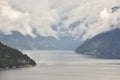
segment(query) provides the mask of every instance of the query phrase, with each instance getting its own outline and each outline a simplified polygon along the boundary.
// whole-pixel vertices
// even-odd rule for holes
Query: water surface
[[[22,68],[18,69],[4,70],[0,71],[0,80],[120,80],[120,60],[111,60],[97,59],[89,58],[86,56],[75,54],[74,52],[70,51],[22,51],[26,54],[27,54],[36,61],[38,65],[36,67]]]

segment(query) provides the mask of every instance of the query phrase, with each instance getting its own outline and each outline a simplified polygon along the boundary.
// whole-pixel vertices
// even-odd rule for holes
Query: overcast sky
[[[34,38],[38,36],[35,35],[38,35],[46,37],[50,36],[53,37],[58,38],[61,36],[70,36],[76,39],[82,38],[83,39],[87,39],[93,37],[98,34],[114,29],[118,28],[120,24],[120,10],[119,8],[120,4],[120,0],[0,0],[0,32],[1,32],[7,35],[12,34],[12,31],[17,31],[24,35],[29,35]]]

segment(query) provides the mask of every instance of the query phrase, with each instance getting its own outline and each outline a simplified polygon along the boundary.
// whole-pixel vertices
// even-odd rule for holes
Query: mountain
[[[115,58],[120,59],[120,29],[116,29],[114,30],[100,34],[92,38],[87,40],[81,45],[77,48],[75,52],[79,53],[80,54],[90,55],[91,56],[101,58]]]
[[[23,50],[74,50],[81,42],[79,40],[75,40],[71,37],[61,37],[58,39],[51,37],[46,37],[38,36],[35,38],[30,37],[32,36],[24,36],[18,32],[13,32],[13,34],[11,35],[5,35],[1,33],[0,36],[0,41],[5,44],[13,48],[15,48]]]
[[[19,50],[11,48],[5,45],[0,42],[0,69],[3,68],[9,68],[16,67],[27,66],[31,65],[32,66],[36,65],[36,63],[26,55],[21,53]]]

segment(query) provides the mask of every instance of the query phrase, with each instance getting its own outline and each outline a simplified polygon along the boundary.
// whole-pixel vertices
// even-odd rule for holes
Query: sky
[[[118,28],[120,28],[120,0],[0,0],[0,32],[5,34],[7,35],[11,35],[13,31],[21,32],[20,33],[25,36],[28,35],[29,35],[34,38],[36,38],[39,34],[39,36],[48,37],[53,37],[58,39],[59,37],[64,36],[70,36],[74,38],[75,39],[80,39],[85,40],[93,37],[101,33],[112,30]]]

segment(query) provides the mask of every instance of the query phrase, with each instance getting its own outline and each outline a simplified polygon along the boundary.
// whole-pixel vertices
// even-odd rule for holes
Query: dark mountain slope
[[[26,66],[31,65],[32,66],[36,65],[36,63],[26,55],[22,54],[21,52],[16,49],[11,48],[5,45],[0,42],[0,68],[10,68],[15,67]]]
[[[104,33],[98,35],[92,38],[85,41],[81,46],[77,48],[75,52],[82,54],[89,55],[96,57],[103,58],[120,58],[120,29],[115,29],[117,30],[114,30]]]

